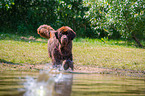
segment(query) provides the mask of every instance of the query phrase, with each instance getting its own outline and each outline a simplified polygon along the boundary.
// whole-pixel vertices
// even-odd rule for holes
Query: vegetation
[[[128,38],[132,38],[137,42],[140,47],[143,47],[138,40],[137,37],[143,39],[145,35],[145,26],[144,28],[145,22],[145,18],[144,7],[145,2],[142,0],[128,0],[122,1],[124,0],[117,1],[119,0],[114,1],[110,0],[97,0],[99,1],[93,0],[89,0],[91,1],[86,1],[85,4],[86,6],[90,6],[89,10],[87,14],[87,15],[90,19],[91,23],[91,27],[95,29],[98,34],[102,34],[103,33],[99,31],[100,29],[104,31],[104,34],[108,35],[109,37],[113,37],[112,36],[117,38],[120,36],[127,39]],[[93,7],[91,6],[92,4],[93,6]]]
[[[125,41],[119,40],[108,40],[106,39],[102,40],[98,39],[94,39],[84,38],[86,39],[80,38],[76,38],[73,43],[73,47],[74,61],[75,65],[82,65],[91,66],[102,67],[120,69],[127,69],[139,71],[143,71],[144,73],[145,67],[145,59],[144,57],[145,51],[144,49],[136,48],[134,45],[135,42],[125,43]],[[47,50],[47,39],[36,38],[28,37],[21,37],[13,35],[14,36],[10,37],[7,35],[2,35],[1,33],[0,48],[0,62],[5,63],[15,64],[22,65],[30,65],[28,64],[34,65],[38,65],[45,64],[51,62],[50,58],[48,57]]]
[[[62,26],[69,26],[76,32],[78,37],[100,38],[117,39],[123,38],[123,39],[127,41],[131,39],[133,39],[137,42],[138,46],[143,47],[144,45],[139,41],[144,40],[145,40],[145,18],[144,8],[145,8],[144,4],[145,4],[144,0],[124,0],[126,1],[120,0],[122,1],[102,0],[68,0],[1,0],[0,3],[0,13],[1,11],[0,20],[0,30],[1,32],[5,32],[17,34],[27,34],[35,36],[38,36],[36,32],[36,29],[42,24],[46,24],[50,25],[55,29],[57,29]]]
[[[75,64],[80,65],[85,65],[103,67],[112,68],[127,69],[145,71],[145,56],[145,50],[139,47],[145,47],[145,12],[144,8],[145,8],[143,0],[127,0],[123,1],[115,0],[117,1],[107,0],[69,0],[8,0],[1,0],[0,3],[0,62],[6,63],[19,64],[34,64],[32,65],[40,64],[44,64],[50,62],[47,52],[47,40],[40,38],[36,31],[38,27],[42,24],[47,24],[51,26],[56,30],[62,26],[69,26],[77,33],[77,37],[74,41],[73,51],[74,55],[74,60]]]

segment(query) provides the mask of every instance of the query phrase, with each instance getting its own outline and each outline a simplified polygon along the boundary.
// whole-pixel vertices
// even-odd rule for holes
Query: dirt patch
[[[141,71],[129,70],[113,69],[106,68],[102,68],[95,66],[81,66],[75,65],[74,70],[74,71],[70,73],[79,74],[110,74],[115,75],[130,76],[141,77],[145,77],[145,71],[139,72]],[[30,64],[24,64],[20,65],[19,63],[19,65],[11,64],[4,63],[0,63],[1,72],[2,71],[11,70],[16,71],[14,70],[23,71],[35,71],[44,70],[48,70],[50,68],[51,64],[38,64],[34,65]]]
[[[47,42],[47,39],[43,39],[39,38],[39,39],[34,38],[34,36],[26,37],[23,36],[19,38],[22,40],[29,41],[36,41]]]
[[[145,71],[140,72],[142,71],[128,70],[116,69],[102,68],[95,66],[91,67],[93,66],[75,66],[75,68],[74,72],[83,73],[99,74],[110,74],[117,75],[130,76],[141,77],[145,77]]]

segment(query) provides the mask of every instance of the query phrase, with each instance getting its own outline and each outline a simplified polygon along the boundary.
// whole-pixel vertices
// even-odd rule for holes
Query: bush
[[[91,28],[88,28],[88,20],[84,19],[83,17],[85,13],[85,11],[88,11],[88,8],[83,6],[83,4],[82,0],[75,0],[71,1],[65,0],[62,1],[58,0],[12,0],[14,1],[13,4],[15,5],[8,4],[11,3],[11,0],[8,0],[8,2],[4,1],[0,1],[1,5],[0,12],[1,10],[3,14],[0,19],[1,23],[1,26],[10,26],[8,27],[17,30],[18,33],[29,33],[33,32],[33,34],[36,34],[36,29],[42,24],[46,24],[50,25],[55,29],[57,29],[61,27],[62,26],[69,26],[76,31],[78,36],[87,36],[83,33],[87,33]]]
[[[71,1],[65,0],[4,0],[0,1],[0,10],[2,14],[0,18],[0,28],[3,29],[2,27],[6,27],[12,29],[17,30],[18,33],[26,33],[31,34],[29,33],[37,34],[36,29],[42,24],[47,24],[51,26],[55,29],[57,29],[61,27],[62,26],[69,26],[76,32],[78,37],[100,38],[106,37],[115,39],[122,38],[127,39],[125,40],[132,38],[138,42],[140,41],[137,38],[145,40],[145,24],[144,1],[142,0],[136,0],[138,1],[130,0],[121,1],[117,0],[116,1],[108,0],[96,0],[98,1],[92,0],[69,0]]]

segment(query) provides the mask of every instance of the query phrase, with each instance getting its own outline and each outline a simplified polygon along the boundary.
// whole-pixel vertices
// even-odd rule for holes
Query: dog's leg
[[[54,54],[53,56],[52,54],[52,58],[53,68],[54,68],[58,67],[62,65],[62,60],[61,62],[60,55],[58,54]]]
[[[64,60],[62,64],[64,69],[65,70],[69,69],[69,66],[73,71],[74,66],[73,65],[73,61],[69,60]]]
[[[73,58],[72,54],[71,54],[69,59],[71,63],[69,63],[69,67],[73,70],[74,69],[73,62]]]

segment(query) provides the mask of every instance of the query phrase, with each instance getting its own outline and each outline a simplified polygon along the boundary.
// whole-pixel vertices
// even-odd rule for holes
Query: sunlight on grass
[[[1,59],[0,57],[1,61],[5,60],[6,62],[19,63],[28,63],[33,64],[44,63],[48,62],[49,58],[48,59],[47,48],[47,43],[43,43],[31,42],[15,41],[11,40],[2,40],[0,41],[1,43],[0,51]]]
[[[91,43],[85,42],[87,43],[82,43],[74,42],[74,51],[73,49],[74,57],[74,62],[79,65],[91,65],[91,66],[95,65],[100,67],[115,68],[124,69],[141,70],[145,70],[145,49],[134,48],[130,48],[121,46],[113,45],[99,45]]]
[[[125,46],[113,45],[108,43],[103,43],[97,39],[85,39],[79,40],[75,39],[73,43],[73,53],[74,61],[75,65],[84,65],[100,67],[112,68],[127,69],[142,71],[144,71],[145,69],[145,49],[138,48]],[[50,59],[48,56],[47,47],[47,42],[26,41],[21,40],[0,40],[0,62],[7,62],[15,64],[45,64],[52,61]],[[121,42],[123,41],[119,41],[117,42]]]

